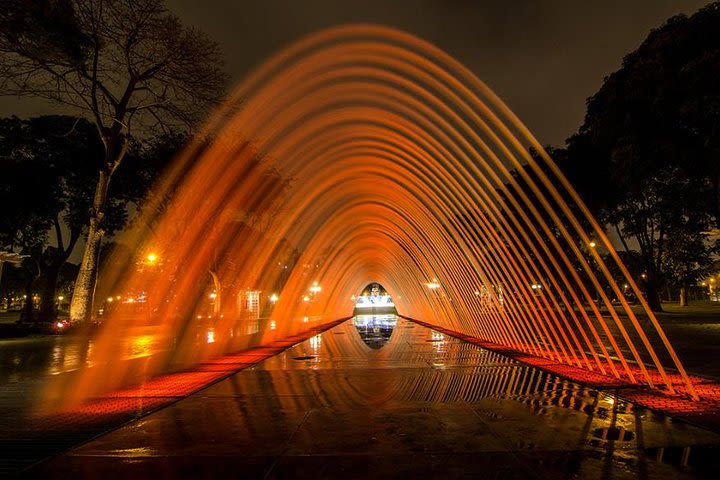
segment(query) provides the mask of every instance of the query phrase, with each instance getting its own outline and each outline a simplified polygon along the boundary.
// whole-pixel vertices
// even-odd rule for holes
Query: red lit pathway
[[[650,366],[646,366],[657,389],[632,384],[627,381],[576,367],[562,364],[472,337],[441,327],[435,327],[424,322],[407,318],[414,322],[475,345],[496,352],[525,364],[582,384],[594,388],[612,392],[617,396],[636,405],[643,406],[673,417],[682,419],[697,425],[720,431],[720,384],[715,379],[690,375],[690,377],[701,401],[694,401],[687,390],[680,374],[669,372],[668,376],[676,393],[672,394],[665,393],[663,381],[660,374]],[[642,377],[640,369],[636,367],[635,376]]]
[[[715,475],[719,467],[720,435],[632,405],[603,391],[580,385],[461,340],[401,319],[385,344],[386,326],[344,323],[155,412],[41,464],[26,474],[65,478],[443,478],[690,478]],[[158,396],[169,394],[160,388]]]

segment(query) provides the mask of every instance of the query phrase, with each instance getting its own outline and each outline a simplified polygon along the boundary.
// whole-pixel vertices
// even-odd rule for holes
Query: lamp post
[[[600,280],[597,275],[598,271],[596,263],[594,256],[596,251],[597,244],[594,240],[590,240],[587,244],[589,248],[590,257],[590,265],[592,270],[592,274],[596,276],[599,284]],[[596,295],[596,303],[599,309],[601,302],[600,295],[600,291],[599,287],[595,287]]]

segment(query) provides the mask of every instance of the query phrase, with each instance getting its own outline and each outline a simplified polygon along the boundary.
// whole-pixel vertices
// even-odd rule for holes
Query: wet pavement
[[[720,435],[620,401],[610,393],[584,387],[410,322],[383,316],[355,318],[163,409],[40,464],[26,474],[70,478],[456,478],[568,478],[591,479],[720,478]]]

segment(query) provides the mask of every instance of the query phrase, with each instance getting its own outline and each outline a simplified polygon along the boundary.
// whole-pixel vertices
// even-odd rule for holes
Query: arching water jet
[[[157,345],[142,374],[147,376],[196,364],[214,355],[270,341],[349,314],[353,306],[347,300],[361,286],[375,280],[387,288],[401,314],[543,358],[638,383],[674,389],[666,368],[679,370],[687,393],[696,398],[694,389],[652,312],[642,304],[651,326],[643,328],[598,250],[584,248],[592,239],[604,248],[637,299],[643,296],[601,228],[541,146],[495,94],[463,66],[432,45],[406,33],[384,27],[355,25],[326,30],[302,39],[257,69],[207,123],[204,131],[180,157],[155,192],[137,229],[124,240],[140,253],[151,248],[163,252],[163,270],[138,272],[134,265],[104,276],[105,291],[145,291],[148,307],[144,318],[129,319],[120,308],[110,313],[96,341],[97,365],[80,373],[67,393],[74,402],[134,379],[127,362],[121,362],[123,342],[140,323],[151,321],[157,328]],[[197,326],[212,322],[213,342],[198,342]],[[608,285],[623,314],[619,315],[604,287]],[[214,293],[212,310],[207,303],[209,285]]]

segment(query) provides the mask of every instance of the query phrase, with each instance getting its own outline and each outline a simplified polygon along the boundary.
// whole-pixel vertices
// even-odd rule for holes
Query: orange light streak
[[[661,384],[674,391],[665,369],[677,368],[691,397],[698,396],[660,325],[642,302],[653,328],[643,329],[596,247],[589,252],[598,268],[597,276],[582,246],[595,238],[626,277],[622,280],[639,299],[643,297],[595,219],[532,135],[492,91],[455,60],[433,46],[413,36],[384,27],[359,25],[328,29],[303,39],[268,60],[249,76],[207,122],[204,132],[180,156],[154,191],[142,222],[123,241],[138,251],[162,250],[162,267],[139,272],[131,267],[103,275],[108,292],[146,291],[148,302],[147,317],[130,320],[121,308],[113,309],[96,341],[97,366],[79,373],[67,397],[74,403],[106,389],[121,387],[137,374],[131,364],[115,361],[130,330],[147,321],[157,326],[159,344],[146,361],[144,373],[148,378],[246,348],[266,344],[349,314],[353,305],[346,300],[370,282],[380,282],[393,297],[401,314],[534,356],[632,383]],[[208,315],[208,292],[216,289],[212,279],[220,283],[213,315]],[[619,315],[604,288],[608,284],[625,315]],[[257,311],[247,306],[249,292],[259,292]],[[528,155],[529,145],[541,153],[539,161]],[[439,288],[428,288],[427,282],[437,277]],[[594,290],[600,291],[601,305],[594,304]]]

